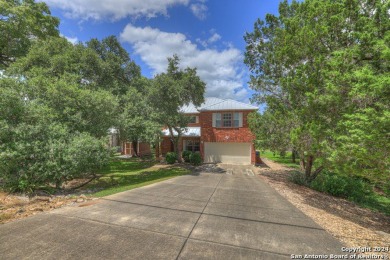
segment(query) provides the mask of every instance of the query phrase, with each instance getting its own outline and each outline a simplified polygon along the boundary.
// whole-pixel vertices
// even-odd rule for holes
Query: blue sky
[[[141,66],[143,75],[150,78],[155,74],[165,71],[167,63],[167,58],[177,53],[181,59],[181,66],[197,67],[199,76],[207,83],[206,96],[234,99],[240,101],[248,102],[252,92],[248,87],[249,71],[243,63],[245,44],[243,37],[246,31],[252,31],[253,25],[257,18],[264,19],[267,12],[277,14],[277,10],[279,1],[253,0],[218,0],[90,0],[45,0],[51,9],[53,15],[61,18],[60,31],[63,36],[74,42],[80,41],[85,42],[92,38],[101,39],[110,35],[116,35],[135,62]]]

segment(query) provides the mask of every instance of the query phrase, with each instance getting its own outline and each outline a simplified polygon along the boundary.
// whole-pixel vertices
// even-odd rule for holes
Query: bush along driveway
[[[43,211],[47,211],[67,205],[71,205],[88,201],[93,200],[98,197],[105,196],[124,191],[129,190],[190,173],[191,171],[179,165],[168,165],[158,164],[152,160],[142,160],[138,158],[125,158],[127,159],[114,158],[107,167],[97,174],[98,178],[92,180],[80,179],[73,180],[66,184],[65,189],[61,190],[47,189],[36,192],[35,196],[29,196],[21,194],[8,194],[5,192],[0,192],[0,224],[37,214]],[[73,189],[87,182],[89,183],[77,189]]]

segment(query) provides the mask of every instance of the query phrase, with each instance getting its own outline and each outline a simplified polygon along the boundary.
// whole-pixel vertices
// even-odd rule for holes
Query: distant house
[[[120,146],[119,135],[119,130],[113,127],[108,130],[109,144],[110,147],[118,147]]]
[[[191,151],[200,153],[205,163],[220,163],[243,164],[256,164],[254,141],[255,137],[248,127],[247,117],[250,112],[258,110],[258,107],[229,99],[211,98],[206,98],[204,103],[199,108],[191,104],[182,108],[182,112],[191,118],[190,122],[179,142],[180,150]],[[160,150],[163,156],[174,150],[173,144],[168,129],[163,129],[163,140],[160,145],[156,150],[157,156]]]
[[[118,152],[121,152],[122,155],[135,156],[141,156],[150,155],[151,153],[150,143],[141,142],[137,142],[134,149],[134,145],[130,142],[126,141],[120,141],[118,129],[114,128],[110,128],[109,131],[109,146],[112,147],[118,147]]]
[[[149,143],[143,142],[138,142],[136,143],[136,147],[134,147],[133,143],[125,141],[127,142],[121,142],[121,151],[122,155],[137,156],[137,155],[143,157],[141,156],[150,155],[151,153],[151,148]]]

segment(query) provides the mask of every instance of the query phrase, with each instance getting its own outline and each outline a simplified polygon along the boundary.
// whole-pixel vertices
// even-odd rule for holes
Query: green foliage
[[[361,206],[390,215],[390,198],[373,192],[372,186],[364,180],[360,178],[337,174],[327,171],[323,171],[315,180],[310,183],[306,181],[304,174],[298,171],[294,171],[290,173],[289,180],[299,185],[307,186],[318,191],[327,193],[331,195],[344,198],[354,202]]]
[[[42,186],[54,184],[59,188],[64,181],[76,178],[89,176],[94,173],[105,165],[110,157],[110,151],[107,149],[105,140],[99,140],[87,134],[70,134],[66,127],[53,123],[48,123],[38,122],[33,125],[28,125],[23,123],[13,128],[9,135],[12,136],[13,143],[1,143],[0,164],[0,177],[5,187],[13,191],[17,191],[30,192]]]
[[[177,158],[177,154],[174,152],[169,152],[167,153],[165,158],[167,163],[170,164],[174,164],[176,162]]]
[[[200,153],[196,152],[195,153],[191,153],[189,157],[190,161],[193,165],[197,165],[196,166],[201,164],[202,163],[202,159]]]
[[[192,152],[190,151],[183,151],[182,154],[182,156],[185,162],[188,162],[186,163],[190,162],[190,157],[192,154]]]
[[[88,176],[98,170],[107,163],[110,156],[109,150],[105,147],[106,141],[97,139],[86,133],[71,132],[68,127],[56,121],[51,108],[38,102],[26,100],[20,91],[22,84],[12,79],[0,79],[0,85],[3,91],[0,92],[0,134],[0,178],[4,186],[11,190],[29,192],[44,185],[55,184],[58,188],[63,181],[79,177]]]
[[[334,196],[346,198],[353,201],[357,202],[361,202],[365,200],[374,193],[371,186],[367,184],[364,180],[341,175],[337,174],[333,174],[325,171],[320,175],[309,186],[314,189],[319,191],[328,193]]]
[[[155,142],[161,133],[161,125],[156,122],[155,115],[153,108],[150,106],[149,101],[147,96],[136,89],[130,89],[126,95],[122,98],[124,102],[124,110],[122,114],[121,112],[119,123],[118,123],[122,139],[125,139],[131,141]],[[151,81],[147,79],[143,79],[144,83],[146,87],[151,85]]]
[[[108,165],[111,155],[111,151],[106,147],[107,140],[103,139],[98,139],[93,137],[86,133],[81,133],[73,137],[69,143],[66,148],[66,152],[64,157],[67,162],[71,164],[69,175],[66,176],[66,178],[71,179],[75,178],[80,177],[81,173],[84,176],[88,176],[96,173],[106,165]]]
[[[285,156],[281,156],[280,154],[276,152],[272,152],[268,150],[264,150],[266,151],[260,151],[260,157],[263,158],[269,159],[273,161],[284,165],[288,167],[295,168],[299,168],[299,162],[293,163],[291,158],[292,154],[290,151],[286,152]]]
[[[13,62],[27,53],[32,43],[38,40],[45,39],[50,36],[58,36],[59,34],[58,29],[59,19],[51,16],[49,7],[43,2],[36,2],[33,0],[24,0],[20,1],[12,0],[0,0],[0,69],[6,68]]]
[[[249,114],[248,119],[249,126],[251,130],[256,136],[256,144],[258,148],[265,149],[270,149],[268,150],[283,152],[292,148],[290,137],[290,130],[294,124],[293,118],[289,116],[287,112],[281,112],[277,110],[272,110],[268,109],[262,115],[258,112],[253,112]]]
[[[363,176],[382,187],[390,181],[389,150],[388,134],[390,123],[388,98],[390,94],[388,71],[390,70],[390,20],[388,16],[390,1],[309,0],[292,2],[285,0],[279,4],[279,16],[268,14],[265,20],[256,21],[253,32],[245,34],[246,48],[245,61],[252,73],[250,85],[254,92],[253,101],[267,104],[267,110],[263,115],[254,116],[251,125],[259,139],[259,143],[265,147],[282,146],[278,140],[288,140],[288,146],[297,150],[302,163],[307,181],[315,179],[318,173],[324,168],[346,175]],[[265,140],[267,132],[271,140]]]
[[[110,157],[110,151],[107,147],[106,133],[110,127],[118,125],[120,114],[119,104],[132,88],[130,84],[140,77],[139,69],[113,36],[105,39],[100,43],[96,39],[87,47],[82,44],[72,45],[66,39],[58,37],[49,37],[44,41],[38,41],[38,37],[24,57],[19,57],[4,73],[8,76],[0,78],[0,182],[6,188],[13,191],[31,192],[35,189],[54,185],[59,189],[63,182],[71,179],[92,176],[106,165]],[[13,19],[5,19],[6,24]],[[29,4],[33,1],[23,1]]]
[[[307,182],[305,176],[302,172],[298,171],[293,171],[291,172],[290,173],[289,180],[294,183],[299,185],[306,186],[309,184]]]
[[[74,46],[62,38],[51,38],[44,42],[34,45],[26,56],[20,59],[11,66],[7,73],[13,76],[20,76],[25,78],[25,82],[24,87],[20,90],[28,100],[50,107],[57,121],[67,126],[71,131],[78,132],[87,132],[97,137],[102,137],[107,135],[107,130],[117,123],[118,100],[110,93],[97,85],[97,74],[101,69],[98,55],[91,50],[81,45]]]
[[[98,55],[102,64],[99,73],[96,84],[101,88],[109,91],[116,96],[120,98],[128,92],[135,83],[141,76],[141,71],[139,66],[135,62],[131,60],[129,54],[121,45],[115,36],[110,36],[101,40],[93,39],[87,42],[88,48],[94,50]],[[121,106],[125,103],[121,102]]]
[[[205,84],[198,76],[195,68],[190,68],[188,67],[183,70],[179,68],[179,58],[175,54],[172,58],[168,58],[168,65],[167,72],[156,75],[153,80],[153,84],[149,96],[149,103],[153,108],[156,121],[161,125],[166,126],[169,130],[174,146],[175,151],[177,155],[177,159],[180,163],[181,159],[178,143],[183,132],[189,121],[189,117],[180,112],[182,107],[191,103],[197,106],[201,105],[204,101]]]

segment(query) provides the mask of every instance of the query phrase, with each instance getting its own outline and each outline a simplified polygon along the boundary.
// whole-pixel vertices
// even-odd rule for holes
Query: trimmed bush
[[[169,164],[173,164],[175,163],[177,158],[177,154],[174,152],[169,152],[167,153],[165,158],[167,163]]]
[[[190,157],[192,153],[191,151],[183,151],[182,154],[182,156],[185,162],[189,163],[190,161]]]
[[[200,165],[202,161],[200,153],[196,152],[197,153],[191,153],[189,158],[191,163],[194,165]]]

